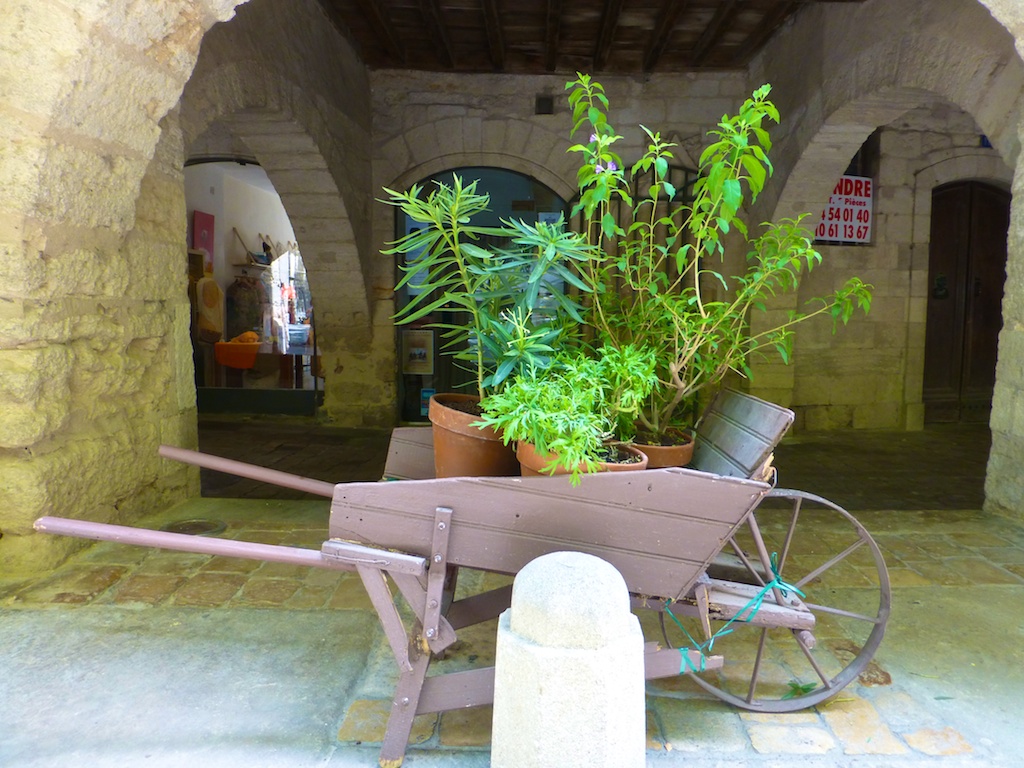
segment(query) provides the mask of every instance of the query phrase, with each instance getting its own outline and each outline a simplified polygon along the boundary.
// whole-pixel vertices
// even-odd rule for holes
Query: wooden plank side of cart
[[[514,575],[534,558],[554,551],[580,551],[598,556],[614,565],[622,574],[631,593],[676,598],[688,590],[739,525],[770,489],[767,484],[676,468],[629,472],[586,475],[578,486],[572,486],[567,477],[508,478],[454,478],[375,483],[337,484],[332,501],[329,537],[429,557],[436,509],[452,509],[448,564]]]

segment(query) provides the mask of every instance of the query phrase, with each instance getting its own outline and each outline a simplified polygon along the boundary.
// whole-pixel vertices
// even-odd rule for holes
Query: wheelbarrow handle
[[[198,536],[58,517],[44,516],[36,520],[33,527],[38,532],[128,544],[204,554],[251,559],[307,566],[327,568],[338,567],[325,559],[319,550]]]
[[[283,472],[186,449],[161,444],[158,452],[162,457],[216,471],[333,499],[335,485],[331,483]]]

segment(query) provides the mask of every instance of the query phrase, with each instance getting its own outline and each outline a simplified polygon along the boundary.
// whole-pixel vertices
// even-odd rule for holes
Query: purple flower
[[[593,143],[597,141],[598,137],[596,133],[590,135],[590,142]]]

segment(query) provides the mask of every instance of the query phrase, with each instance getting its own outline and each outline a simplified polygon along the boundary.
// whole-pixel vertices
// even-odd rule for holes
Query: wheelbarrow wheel
[[[758,587],[757,594],[775,579],[779,589],[766,592],[765,602],[776,602],[776,597],[814,615],[811,629],[759,626],[749,621],[711,621],[712,634],[719,633],[708,652],[725,656],[722,669],[693,674],[696,684],[727,702],[747,710],[775,713],[797,711],[829,700],[861,674],[866,683],[884,683],[885,671],[871,661],[882,640],[890,611],[891,593],[887,569],[880,549],[864,527],[844,509],[823,498],[798,491],[775,488],[730,541],[734,555],[728,556],[728,547],[708,571],[708,576]],[[748,619],[753,608],[739,615]]]

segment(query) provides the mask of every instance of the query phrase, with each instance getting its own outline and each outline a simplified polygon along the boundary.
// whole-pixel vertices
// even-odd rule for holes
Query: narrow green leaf
[[[602,218],[601,227],[602,225],[602,231],[605,237],[612,238],[616,232],[617,224],[614,216],[610,213],[606,213]]]

